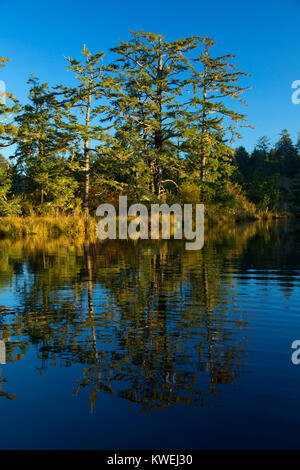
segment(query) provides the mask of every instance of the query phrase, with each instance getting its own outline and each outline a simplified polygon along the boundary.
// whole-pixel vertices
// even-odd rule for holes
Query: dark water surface
[[[45,244],[33,240],[25,242],[0,241],[0,415],[0,448],[130,449],[145,448],[168,449],[237,448],[300,448],[300,367],[291,363],[291,343],[300,336],[300,224],[296,222],[257,223],[214,230],[207,233],[203,251],[185,251],[184,242],[111,242],[103,244],[76,244],[71,241],[58,240]]]

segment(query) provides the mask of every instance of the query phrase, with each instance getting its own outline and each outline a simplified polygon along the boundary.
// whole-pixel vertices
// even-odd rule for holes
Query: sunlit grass
[[[6,217],[0,218],[0,237],[5,238],[11,238],[15,239],[31,237],[36,237],[40,239],[44,239],[57,238],[61,236],[64,236],[72,238],[83,238],[87,236],[88,238],[92,239],[96,238],[96,221],[91,217],[86,218],[78,215],[65,215],[60,217],[48,216]]]
[[[65,215],[57,217],[51,215],[47,216],[39,216],[35,215],[23,217],[18,216],[0,217],[0,239],[10,238],[15,240],[28,238],[44,240],[57,239],[61,237],[72,240],[82,240],[87,238],[91,241],[97,240],[96,228],[97,222],[96,218],[90,216],[86,217],[82,215],[74,214],[76,215]],[[290,213],[283,213],[269,212],[254,210],[253,207],[241,207],[223,210],[225,209],[216,205],[205,206],[205,226],[233,224],[237,222],[246,222],[258,220],[265,220],[276,219],[290,216]],[[170,221],[171,226],[170,231],[171,237],[174,235],[173,214],[171,214]],[[118,219],[117,221],[117,232],[118,230]],[[149,230],[150,228],[150,218],[149,220]],[[131,216],[128,221],[133,219]]]

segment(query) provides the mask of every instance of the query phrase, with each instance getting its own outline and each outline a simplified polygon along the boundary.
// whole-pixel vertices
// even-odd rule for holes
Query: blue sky
[[[0,0],[1,23],[0,30],[0,55],[12,59],[7,68],[0,71],[0,79],[6,82],[7,91],[13,92],[23,103],[26,97],[26,82],[31,72],[50,84],[69,83],[71,76],[67,71],[64,56],[79,57],[84,42],[93,53],[99,50],[105,51],[118,44],[119,39],[126,40],[130,37],[128,30],[142,30],[165,34],[170,41],[182,36],[205,35],[214,37],[217,43],[214,49],[216,55],[231,53],[237,54],[235,64],[252,75],[246,82],[253,87],[246,92],[248,123],[254,126],[254,130],[246,129],[242,131],[243,138],[234,145],[243,145],[250,151],[260,136],[267,135],[273,144],[278,138],[278,133],[286,127],[295,141],[300,129],[300,105],[292,104],[291,98],[292,90],[291,85],[294,80],[300,80],[300,0],[283,0],[242,2],[235,0],[221,1],[185,0],[153,0],[149,2],[137,1],[61,0],[42,1],[32,0],[16,0],[12,2]]]

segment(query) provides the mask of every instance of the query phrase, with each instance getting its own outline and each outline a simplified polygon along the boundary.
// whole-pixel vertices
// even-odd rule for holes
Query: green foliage
[[[14,118],[19,111],[19,104],[17,100],[14,95],[8,92],[3,92],[5,93],[1,93],[1,97],[6,99],[0,101],[0,150],[6,147],[8,147],[16,142],[16,137],[17,129],[14,122]],[[0,56],[0,67],[5,67],[9,59]]]
[[[287,131],[283,130],[280,135],[280,137],[274,148],[270,148],[270,144],[266,136],[260,138],[253,152],[249,155],[243,147],[238,148],[235,153],[236,170],[233,175],[234,181],[240,183],[250,201],[254,203],[260,211],[264,213],[282,211],[280,212],[290,211],[295,212],[297,205],[295,201],[297,190],[297,176],[300,166],[299,141],[294,145]]]
[[[183,125],[187,139],[183,144],[183,148],[187,153],[187,157],[194,173],[198,172],[200,180],[213,182],[230,175],[232,171],[231,161],[233,154],[232,150],[227,143],[229,137],[232,144],[235,138],[240,136],[238,131],[239,127],[250,127],[243,124],[246,120],[246,116],[231,109],[224,104],[230,99],[236,99],[242,103],[246,104],[239,96],[247,89],[239,85],[239,80],[246,75],[230,62],[234,56],[230,54],[215,58],[211,56],[210,49],[215,43],[211,38],[204,38],[204,48],[199,58],[194,59],[194,62],[201,67],[194,69],[191,77],[192,91],[192,96],[189,103],[190,107],[186,112]]]
[[[0,215],[1,217],[6,216],[17,216],[21,215],[22,211],[21,202],[19,197],[14,197],[7,200],[0,200]]]
[[[300,171],[295,177],[292,184],[290,197],[291,203],[293,206],[294,210],[297,215],[300,215]]]
[[[163,35],[140,31],[132,33],[132,39],[126,43],[122,41],[120,45],[111,50],[117,55],[116,61],[112,64],[111,69],[116,78],[116,90],[110,94],[110,108],[108,112],[108,117],[112,122],[116,131],[116,145],[129,162],[128,175],[133,181],[137,195],[146,197],[150,193],[159,197],[164,193],[163,180],[169,179],[169,172],[177,173],[178,160],[176,139],[182,135],[181,129],[185,106],[182,98],[188,87],[191,70],[190,53],[199,46],[202,38],[194,37],[167,42]]]
[[[74,73],[76,82],[71,86],[42,83],[32,74],[28,82],[29,90],[27,102],[21,107],[12,94],[6,93],[6,103],[0,106],[0,149],[13,145],[10,165],[0,157],[0,193],[1,215],[20,214],[28,216],[78,213],[83,209],[86,216],[94,211],[101,202],[117,203],[119,194],[126,194],[131,202],[155,203],[164,201],[169,202],[204,203],[214,213],[226,212],[236,218],[253,217],[256,208],[258,214],[268,214],[274,211],[298,210],[298,181],[295,175],[300,172],[300,136],[295,146],[286,130],[282,132],[275,148],[271,148],[267,137],[261,137],[251,155],[241,146],[234,152],[232,145],[235,139],[240,137],[240,128],[247,126],[246,115],[240,112],[241,106],[246,104],[242,97],[247,87],[243,84],[248,75],[236,68],[232,54],[215,57],[212,52],[215,43],[212,38],[196,36],[169,41],[162,35],[142,31],[132,32],[128,42],[122,41],[112,49],[112,61],[107,63],[103,52],[91,53],[85,45],[82,51],[83,61],[68,57],[68,70]],[[6,65],[7,59],[0,58],[0,66]]]
[[[61,86],[56,88],[63,94],[63,100],[60,104],[65,111],[63,127],[67,129],[70,136],[69,140],[74,140],[73,145],[73,153],[80,150],[79,159],[79,169],[82,173],[84,186],[83,193],[83,209],[87,212],[89,208],[90,182],[91,166],[91,155],[99,151],[99,145],[105,142],[106,136],[99,121],[105,109],[102,101],[107,92],[107,88],[112,86],[112,82],[106,74],[106,69],[102,61],[104,54],[100,52],[93,55],[84,45],[82,52],[84,58],[82,62],[71,58],[67,58],[69,64],[68,71],[73,71],[79,83],[76,87],[67,87]],[[93,124],[95,119],[97,119],[97,124]],[[94,148],[90,147],[94,144]]]
[[[10,168],[8,162],[5,162],[4,158],[0,155],[0,201],[6,200],[7,198],[8,193],[10,190],[12,182],[10,172]]]
[[[69,185],[76,188],[78,184],[74,179],[71,161],[66,156],[69,143],[68,136],[63,126],[64,109],[59,104],[54,92],[50,90],[47,82],[40,85],[37,78],[32,75],[28,82],[30,86],[29,95],[29,102],[22,109],[16,120],[18,127],[18,142],[15,156],[16,160],[15,167],[19,174],[25,175],[25,193],[36,206],[48,201],[59,207],[62,201],[61,195],[65,190],[69,191]]]

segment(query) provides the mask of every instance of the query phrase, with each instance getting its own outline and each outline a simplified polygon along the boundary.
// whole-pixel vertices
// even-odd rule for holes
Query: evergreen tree
[[[241,182],[249,180],[251,176],[253,171],[251,163],[250,154],[246,151],[245,147],[241,146],[236,149],[235,154],[235,161],[237,166],[237,170],[238,170],[240,174],[238,178],[239,182]]]
[[[295,168],[297,168],[298,164],[297,153],[296,149],[287,130],[285,128],[281,133],[278,141],[276,145],[276,152],[275,157],[278,163],[279,169],[280,174],[284,176],[290,177],[294,176],[295,172]]]
[[[16,136],[17,130],[14,121],[14,116],[18,113],[19,109],[19,104],[17,100],[14,95],[5,91],[1,93],[0,108],[0,149],[11,146],[16,140]],[[4,58],[0,56],[0,67],[5,67],[9,59]]]
[[[7,195],[9,190],[10,190],[11,186],[10,170],[10,166],[7,160],[0,153],[0,201],[3,201],[7,199]]]
[[[84,176],[83,205],[83,210],[87,215],[89,206],[90,180],[91,154],[99,154],[99,149],[96,150],[100,143],[105,141],[105,133],[100,124],[101,115],[105,109],[104,103],[101,101],[107,93],[107,89],[112,83],[106,73],[106,68],[101,61],[105,55],[101,52],[92,55],[84,44],[82,52],[85,59],[81,62],[75,59],[68,58],[69,65],[68,70],[74,71],[76,78],[80,81],[77,87],[58,87],[63,94],[64,98],[62,103],[69,112],[66,127],[70,133],[78,137],[79,145],[83,152],[83,162],[81,166]],[[98,122],[94,123],[96,117]],[[94,148],[90,147],[94,144]]]
[[[293,207],[295,213],[299,216],[300,214],[300,172],[296,174],[296,175],[292,182],[291,189],[290,201]]]
[[[230,62],[234,56],[230,54],[213,58],[210,50],[215,44],[211,38],[204,38],[204,49],[201,53],[200,57],[194,60],[196,68],[192,77],[193,95],[190,103],[191,111],[188,116],[189,138],[189,155],[195,166],[200,172],[200,178],[202,182],[209,180],[213,181],[220,177],[228,176],[232,170],[231,162],[233,157],[233,153],[227,142],[229,138],[231,143],[240,135],[238,130],[240,126],[245,126],[246,116],[226,106],[229,97],[246,104],[240,97],[246,88],[239,85],[239,80],[246,75]]]
[[[251,160],[253,172],[257,172],[257,173],[266,175],[271,173],[271,169],[269,164],[269,142],[268,137],[264,136],[259,138],[257,143],[251,155]],[[273,173],[275,169],[273,165]]]
[[[70,193],[71,187],[75,191],[76,185],[71,174],[71,169],[67,157],[67,151],[69,147],[68,135],[62,128],[64,114],[59,102],[57,101],[55,92],[50,90],[47,83],[39,84],[37,77],[31,76],[28,82],[30,86],[29,97],[29,102],[23,108],[16,120],[18,124],[18,141],[16,153],[16,167],[21,175],[25,175],[26,192],[31,191],[35,202],[44,203],[46,197],[48,201],[56,201],[58,193],[66,192],[66,188]],[[38,199],[34,196],[38,193]]]
[[[149,190],[159,198],[163,192],[163,174],[169,167],[176,167],[174,139],[180,137],[180,124],[184,110],[183,93],[189,82],[189,73],[191,69],[189,58],[189,53],[199,45],[199,38],[193,37],[167,42],[164,36],[157,34],[139,31],[132,33],[132,40],[123,43],[111,50],[119,56],[113,65],[113,69],[119,78],[119,90],[112,95],[112,104],[111,117],[114,121],[116,129],[125,141],[125,147],[131,147],[140,157],[138,170],[139,174],[143,171],[145,167],[149,169]]]

